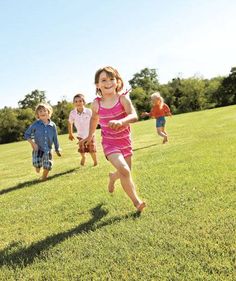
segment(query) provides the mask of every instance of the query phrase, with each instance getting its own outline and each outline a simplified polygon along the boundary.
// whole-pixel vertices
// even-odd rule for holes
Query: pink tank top
[[[102,140],[102,144],[112,144],[116,145],[117,144],[118,146],[124,144],[131,143],[130,129],[129,125],[121,127],[119,130],[114,130],[108,127],[108,122],[111,120],[118,120],[123,118],[127,116],[127,115],[121,103],[119,98],[118,102],[111,108],[106,108],[102,107],[100,102],[101,98],[100,99],[99,97],[95,99],[98,101],[99,107],[98,112],[99,118],[99,122],[101,129]]]

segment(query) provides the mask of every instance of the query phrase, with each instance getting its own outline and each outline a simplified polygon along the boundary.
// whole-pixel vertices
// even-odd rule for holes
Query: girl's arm
[[[164,104],[165,108],[165,116],[172,116],[169,106],[166,104]]]
[[[149,116],[150,118],[150,113],[146,112],[142,112],[141,115],[142,118],[145,117]]]
[[[137,121],[138,119],[138,117],[134,107],[128,95],[123,95],[121,96],[120,97],[120,101],[124,108],[127,115],[127,116],[119,120],[111,120],[108,125],[111,127],[109,128],[115,129],[115,130],[120,128],[120,127],[128,125],[129,123],[133,123]]]

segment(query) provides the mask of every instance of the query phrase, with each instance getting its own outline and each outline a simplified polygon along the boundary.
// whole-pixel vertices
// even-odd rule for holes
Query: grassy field
[[[236,105],[206,111],[177,115],[167,119],[167,129],[170,135],[169,144],[161,145],[161,139],[156,135],[154,120],[139,122],[132,125],[134,151],[133,164],[133,177],[140,195],[146,201],[148,206],[144,212],[139,216],[118,183],[114,195],[107,193],[107,175],[112,169],[104,157],[99,142],[98,147],[99,166],[93,167],[89,156],[85,167],[80,167],[75,143],[69,141],[67,135],[59,136],[64,155],[60,158],[54,155],[54,167],[47,182],[39,182],[31,163],[31,154],[30,145],[26,142],[13,143],[0,146],[0,168],[1,172],[0,185],[0,280],[17,280],[21,281],[38,280],[173,280],[236,280],[236,129]],[[100,140],[100,131],[97,131],[97,139]]]

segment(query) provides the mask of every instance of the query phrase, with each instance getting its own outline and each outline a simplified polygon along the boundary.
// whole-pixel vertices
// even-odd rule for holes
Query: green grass
[[[174,116],[167,119],[167,128],[171,138],[167,145],[161,145],[161,139],[156,135],[154,119],[132,124],[134,151],[132,174],[140,195],[147,203],[149,207],[139,217],[118,183],[114,196],[107,192],[107,175],[112,168],[103,155],[100,143],[98,145],[98,154],[99,164],[96,168],[92,166],[92,161],[88,156],[85,168],[80,166],[75,143],[69,142],[67,135],[59,136],[60,143],[63,149],[61,158],[54,155],[54,166],[48,181],[39,183],[31,163],[30,145],[26,142],[13,143],[0,146],[1,163],[0,196],[0,280],[115,280],[235,280],[236,272],[236,135],[236,106]],[[100,131],[97,131],[97,140],[100,140]]]

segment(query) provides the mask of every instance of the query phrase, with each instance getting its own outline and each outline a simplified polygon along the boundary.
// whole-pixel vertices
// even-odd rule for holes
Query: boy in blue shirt
[[[52,159],[52,154],[51,152],[52,148],[52,144],[54,144],[55,150],[58,156],[61,156],[57,134],[56,124],[50,120],[53,111],[51,106],[45,103],[40,103],[36,108],[35,113],[37,120],[25,131],[24,137],[31,145],[33,150],[32,153],[32,162],[38,174],[40,171],[41,167],[43,167],[43,172],[42,179],[44,182],[47,178],[48,174],[52,167],[53,162]]]

